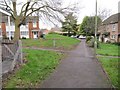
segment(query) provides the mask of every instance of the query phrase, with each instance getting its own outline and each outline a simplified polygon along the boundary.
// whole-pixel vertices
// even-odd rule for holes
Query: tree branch
[[[6,0],[4,0],[5,6],[11,10],[13,13],[13,11],[9,5],[7,4]]]

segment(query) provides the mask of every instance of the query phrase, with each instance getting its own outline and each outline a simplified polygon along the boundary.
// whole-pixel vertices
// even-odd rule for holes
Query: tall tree
[[[84,17],[83,21],[80,27],[80,33],[84,35],[87,35],[85,34],[90,35],[94,35],[95,31],[95,16],[88,16]],[[97,19],[98,23],[97,21],[98,25],[98,27],[101,23],[102,21],[98,16]]]
[[[59,20],[57,21],[61,21],[61,17],[65,15],[67,14],[65,13],[74,12],[76,9],[74,5],[66,6],[68,7],[63,7],[62,8],[63,4],[61,0],[28,0],[19,2],[21,1],[19,0],[1,0],[0,3],[0,7],[2,8],[6,8],[6,10],[8,10],[14,20],[15,25],[15,29],[14,40],[18,40],[20,35],[19,36],[20,32],[20,27],[22,24],[23,26],[25,22],[28,17],[33,14],[36,14],[37,11],[37,15],[40,15],[41,17],[41,19],[52,21],[54,19]]]
[[[102,21],[109,17],[111,13],[111,10],[105,8],[103,9],[99,9],[98,11],[98,15],[101,19]]]
[[[65,21],[63,22],[62,23],[62,29],[63,31],[67,31],[68,32],[68,36],[70,36],[70,33],[74,33],[74,35],[76,35],[78,30],[77,19],[73,14],[74,13],[70,13],[65,17]]]

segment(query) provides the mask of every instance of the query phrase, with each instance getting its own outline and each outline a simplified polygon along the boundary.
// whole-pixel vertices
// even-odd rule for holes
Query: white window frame
[[[36,28],[37,26],[37,22],[33,22],[33,27]]]
[[[116,38],[116,35],[113,35],[111,36],[113,40],[114,39]]]
[[[116,25],[114,23],[112,26],[112,31],[115,31],[116,29]]]
[[[22,31],[20,32],[22,36],[23,34],[24,36],[29,34],[28,31]]]

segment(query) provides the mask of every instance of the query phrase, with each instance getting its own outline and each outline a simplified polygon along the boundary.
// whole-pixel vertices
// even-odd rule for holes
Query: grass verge
[[[119,47],[120,49],[120,46],[114,44],[110,44],[100,43],[100,47],[101,48],[97,49],[97,54],[109,56],[119,56],[118,49]]]
[[[74,38],[69,37],[56,34],[48,34],[47,36],[46,34],[46,39],[35,39],[37,40],[33,39],[30,39],[22,40],[24,48],[25,47],[33,47],[44,48],[42,47],[47,48],[52,48],[65,49],[69,49],[67,50],[74,48],[72,47],[76,45],[81,41]],[[55,38],[55,43],[54,41]]]
[[[110,58],[102,57],[98,57],[98,58],[100,61],[103,67],[107,73],[112,83],[115,87],[119,87],[119,82],[118,84],[119,78],[120,78],[118,74],[119,74],[119,70],[120,60],[117,58]]]
[[[42,80],[44,80],[55,68],[59,63],[59,62],[63,56],[63,54],[51,51],[46,51],[36,50],[25,49],[23,50],[25,54],[26,52],[26,55],[27,63],[21,67],[18,71],[16,71],[14,76],[13,76],[6,82],[5,87],[6,88],[34,88],[38,86]]]

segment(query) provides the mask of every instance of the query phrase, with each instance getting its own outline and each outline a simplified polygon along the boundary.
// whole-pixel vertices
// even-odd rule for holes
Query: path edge
[[[98,63],[106,77],[107,77],[108,81],[109,82],[112,89],[112,90],[116,90],[116,87],[113,85],[111,80],[108,75],[106,71],[103,67],[103,66],[99,60],[96,53],[94,52],[95,61]],[[90,48],[92,49],[94,48]],[[95,50],[93,50],[93,51],[94,51]]]

